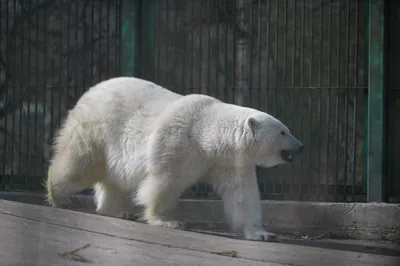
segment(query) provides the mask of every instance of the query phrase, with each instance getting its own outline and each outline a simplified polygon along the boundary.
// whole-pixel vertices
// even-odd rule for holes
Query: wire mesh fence
[[[302,140],[306,148],[301,161],[291,167],[285,166],[258,170],[260,190],[262,198],[322,200],[363,200],[364,193],[362,176],[363,154],[365,74],[366,55],[365,42],[365,10],[362,1],[329,1],[311,0],[293,1],[289,0],[255,1],[236,0],[174,1],[156,1],[155,30],[155,51],[153,73],[156,82],[183,94],[194,92],[208,94],[225,101],[256,108],[274,115],[290,127],[298,138]],[[196,186],[187,193],[189,197],[209,197],[213,194],[208,185]]]
[[[53,136],[62,119],[87,87],[101,80],[118,75],[119,71],[120,1],[110,0],[104,1],[18,0],[0,0],[0,8],[1,78],[1,122],[0,147],[2,166],[1,185],[3,190],[41,190],[43,177],[46,176],[46,169]]]
[[[306,149],[299,162],[270,169],[258,169],[259,186],[262,199],[318,200],[325,201],[365,201],[365,181],[363,177],[365,125],[366,79],[367,52],[366,39],[367,14],[364,1],[339,0],[154,0],[154,24],[141,26],[141,37],[148,33],[154,34],[153,42],[145,47],[149,52],[141,56],[136,66],[142,76],[179,93],[202,93],[211,95],[224,101],[252,107],[268,112],[283,121],[305,145]],[[1,88],[0,147],[2,168],[0,185],[3,190],[40,190],[46,170],[52,138],[62,118],[86,89],[97,82],[121,74],[120,67],[125,62],[121,55],[121,35],[124,0],[88,0],[84,1],[48,0],[0,0]],[[215,198],[209,185],[199,184],[185,192],[185,197],[198,198]]]

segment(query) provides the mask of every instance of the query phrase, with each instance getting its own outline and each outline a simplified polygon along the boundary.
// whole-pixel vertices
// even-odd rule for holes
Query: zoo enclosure
[[[68,0],[0,0],[1,79],[0,156],[2,161],[1,184],[2,190],[42,190],[53,135],[63,117],[87,88],[99,81],[116,76],[136,76],[151,80],[179,93],[206,93],[227,102],[253,107],[272,114],[284,122],[305,145],[306,149],[300,160],[292,165],[258,170],[260,194],[263,199],[339,201],[399,201],[400,181],[395,171],[382,172],[386,167],[386,118],[384,60],[386,11],[383,0],[142,0]],[[185,197],[215,198],[209,186],[198,184],[186,192]]]

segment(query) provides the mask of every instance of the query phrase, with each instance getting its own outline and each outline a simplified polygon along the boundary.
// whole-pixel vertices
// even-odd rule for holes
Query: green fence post
[[[138,75],[139,57],[138,59],[140,49],[139,38],[140,20],[139,16],[140,14],[141,0],[121,0],[121,43],[120,47],[121,51],[120,56],[120,66],[121,76],[128,76],[130,77]]]
[[[384,53],[385,49],[385,0],[369,0],[369,7],[368,14],[369,18],[368,29],[368,58],[369,62],[368,73],[368,123],[367,128],[368,132],[367,137],[367,200],[370,202],[380,202],[385,201],[386,194],[384,183],[384,165],[385,147],[384,143],[385,121],[384,111],[385,104],[384,100],[385,96],[384,90],[385,86],[385,57]]]
[[[140,68],[141,78],[142,78],[154,81],[155,76],[154,65],[154,45],[155,35],[154,37],[155,29],[155,0],[142,0],[141,13],[141,28],[140,30],[141,34],[141,49],[140,56],[143,58],[140,60],[141,64]]]

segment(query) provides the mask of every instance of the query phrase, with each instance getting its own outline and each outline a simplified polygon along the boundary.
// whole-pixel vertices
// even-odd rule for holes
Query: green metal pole
[[[385,0],[369,0],[369,19],[368,30],[369,42],[368,49],[369,53],[368,58],[369,62],[368,73],[368,113],[367,160],[367,200],[370,202],[380,202],[385,201],[386,197],[384,182],[384,165],[385,147],[384,143],[385,123],[384,111],[385,105],[384,99],[385,79],[385,53]]]
[[[368,88],[364,90],[363,98],[364,106],[364,124],[363,131],[364,129],[363,148],[363,173],[362,171],[363,179],[363,192],[366,192],[368,185],[367,163],[368,159],[368,102]],[[369,50],[369,0],[364,0],[364,10],[365,28],[365,34],[364,38],[365,50],[364,54],[366,59],[368,59],[369,53],[368,48]],[[368,60],[364,60],[364,69],[367,70],[369,69],[369,64]],[[364,75],[364,80],[365,84],[368,84],[368,75]]]
[[[141,64],[141,77],[145,79],[154,81],[155,75],[154,67],[155,67],[154,57],[155,53],[154,49],[155,33],[155,0],[142,0],[141,7],[141,51],[140,55],[145,60],[140,60]]]
[[[121,76],[138,76],[138,68],[139,64],[138,60],[139,52],[139,41],[140,17],[139,19],[140,12],[140,8],[141,0],[121,0],[121,40],[120,47],[121,51],[120,56],[120,66]]]

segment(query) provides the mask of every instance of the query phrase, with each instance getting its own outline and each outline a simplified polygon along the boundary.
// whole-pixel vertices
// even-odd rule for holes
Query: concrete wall
[[[327,203],[284,201],[262,201],[263,223],[267,230],[286,236],[298,238],[306,237],[311,238],[316,237],[320,238],[345,239],[374,240],[396,242],[400,242],[400,205],[396,204],[370,203]],[[230,232],[223,216],[223,209],[220,201],[210,200],[180,200],[174,213],[179,220],[187,222],[189,227],[201,230]],[[0,195],[0,199],[9,200],[39,205],[45,205],[43,194],[2,192]],[[90,195],[80,195],[71,197],[71,209],[95,214],[93,200]],[[130,216],[137,217],[141,209],[134,209]]]

